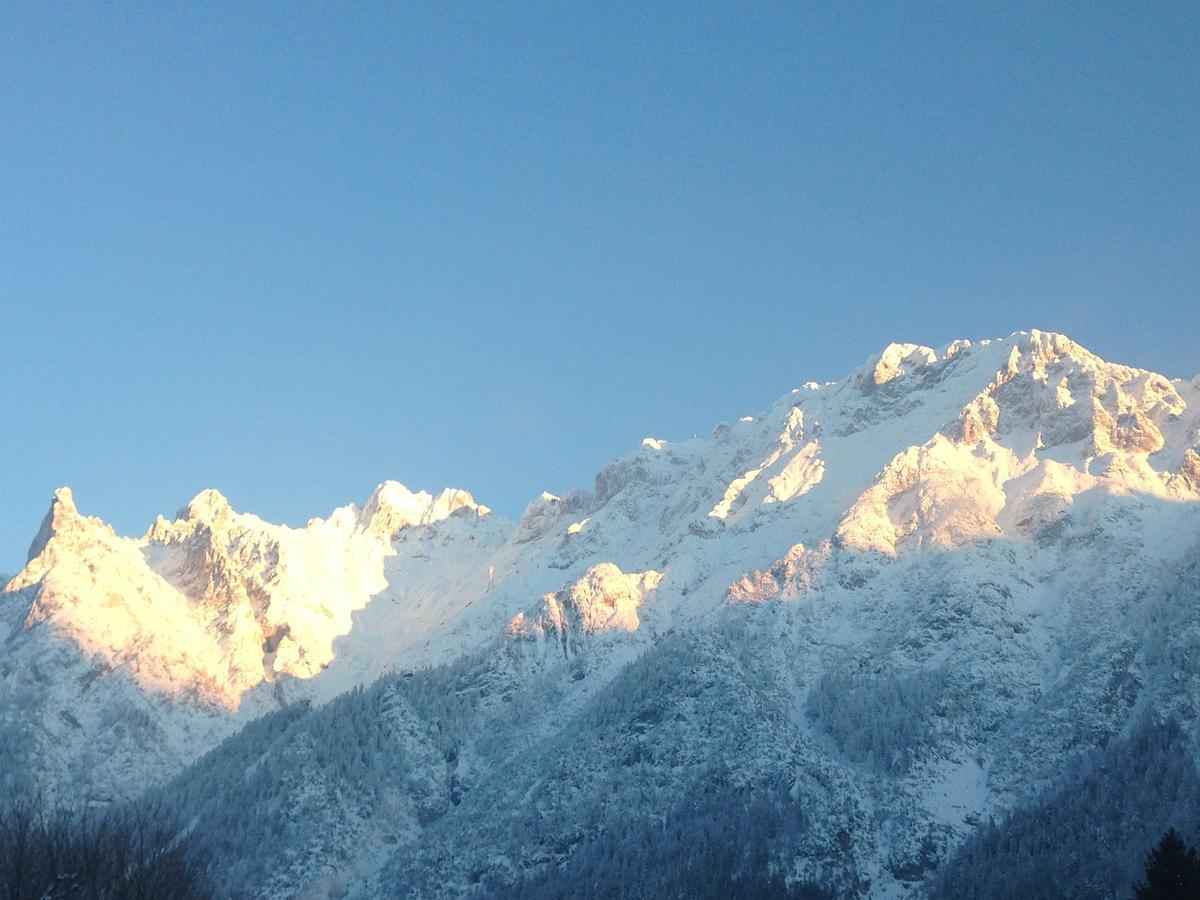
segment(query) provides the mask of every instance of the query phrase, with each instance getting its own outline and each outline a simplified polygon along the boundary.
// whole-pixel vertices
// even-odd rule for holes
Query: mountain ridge
[[[573,846],[558,820],[591,842],[612,822],[590,806],[606,777],[624,791],[642,790],[625,775],[652,757],[676,775],[648,776],[667,799],[710,778],[697,755],[708,740],[749,756],[725,763],[737,784],[775,785],[786,771],[792,791],[857,835],[840,860],[836,832],[810,824],[780,864],[792,879],[875,895],[908,895],[984,817],[1010,807],[1074,753],[1169,711],[1191,735],[1198,677],[1178,662],[1162,621],[1185,621],[1165,584],[1200,547],[1200,375],[1188,382],[1105,361],[1063,336],[1034,331],[995,341],[889,345],[835,384],[809,383],[782,396],[763,414],[717,425],[710,437],[674,442],[648,438],[634,452],[599,469],[592,489],[535,498],[515,523],[497,517],[460,489],[429,495],[386,481],[361,508],[351,504],[295,530],[234,511],[217,491],[201,492],[172,523],[160,517],[142,538],[124,538],[76,511],[69,491],[56,496],[25,567],[1,593],[0,717],[39,751],[9,774],[106,797],[134,796],[149,783],[165,784],[199,756],[258,716],[303,700],[316,705],[290,725],[302,747],[336,710],[318,711],[359,684],[377,684],[366,702],[405,712],[373,740],[411,763],[409,773],[352,813],[329,799],[367,850],[310,836],[315,869],[281,861],[271,896],[321,882],[320,865],[358,872],[367,897],[394,877],[449,897],[471,882],[472,865],[501,879],[563,861],[565,851],[510,847],[486,823],[504,810],[544,810],[533,830],[548,847]],[[437,887],[434,860],[464,828],[493,835],[505,863],[491,863],[486,843],[464,845],[461,870]],[[294,790],[321,791],[345,778],[306,750],[279,748],[298,765]],[[474,698],[447,721],[415,687],[443,677]],[[677,699],[662,707],[628,673],[676,666],[670,646],[692,661],[662,690]],[[409,862],[390,855],[379,828],[406,847],[415,834],[430,844]],[[701,704],[710,690],[752,704],[755,715]],[[563,790],[548,788],[539,766],[556,771],[570,759]],[[201,817],[228,816],[219,785]],[[513,766],[511,786],[489,773]]]

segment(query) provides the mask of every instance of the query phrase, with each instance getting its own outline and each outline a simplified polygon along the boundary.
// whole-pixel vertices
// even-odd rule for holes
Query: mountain
[[[297,698],[328,699],[406,658],[405,647],[455,612],[432,601],[445,593],[466,594],[462,583],[503,540],[504,528],[465,491],[446,490],[435,498],[391,482],[380,484],[362,510],[351,504],[295,530],[235,512],[217,490],[204,490],[169,522],[160,517],[141,539],[122,538],[100,520],[79,514],[70,489],[59,489],[30,549],[28,566],[7,585],[0,608],[0,637],[6,646],[0,661],[0,713],[16,740],[8,780],[27,782],[36,774],[47,790],[79,792],[98,799],[127,798],[179,769],[251,719]],[[354,614],[377,600],[365,622],[379,631],[368,640],[350,637]],[[356,650],[334,663],[337,640],[346,639]]]
[[[804,384],[760,415],[718,425],[710,437],[677,443],[654,439],[597,473],[593,490],[535,499],[515,524],[492,514],[463,490],[419,495],[388,481],[370,499],[293,530],[236,512],[213,490],[133,540],[78,512],[69,490],[58,491],[23,569],[0,595],[0,748],[8,790],[35,781],[61,795],[134,799],[146,790],[185,811],[195,835],[217,849],[218,881],[230,896],[608,896],[614,885],[642,884],[646,896],[759,894],[968,896],[1006,822],[1049,821],[1033,812],[1087,780],[1086,766],[1138,766],[1167,752],[1194,768],[1200,683],[1200,611],[1195,562],[1200,545],[1200,377],[1187,382],[1104,361],[1064,336],[1037,332],[939,349],[894,343],[837,384]],[[1117,892],[1170,803],[1126,824],[1097,885]],[[1170,782],[1184,800],[1198,779],[1183,774]],[[1112,818],[1100,798],[1088,816]]]

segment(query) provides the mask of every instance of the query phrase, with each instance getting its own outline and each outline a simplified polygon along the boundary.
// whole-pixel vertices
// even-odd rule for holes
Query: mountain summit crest
[[[647,441],[597,471],[592,489],[537,496],[515,523],[491,514],[465,490],[414,491],[394,480],[378,484],[361,507],[351,503],[295,529],[235,511],[218,491],[201,491],[173,523],[161,518],[140,538],[123,537],[76,510],[70,491],[57,491],[25,568],[0,595],[0,696],[22,697],[20,706],[0,709],[40,755],[23,770],[49,776],[58,789],[123,797],[164,781],[254,717],[311,701],[322,725],[279,751],[289,760],[279,810],[327,789],[338,819],[314,824],[315,865],[271,857],[279,888],[253,884],[255,895],[276,896],[369,845],[399,883],[426,885],[446,859],[451,869],[428,896],[463,896],[477,874],[525,864],[529,843],[501,828],[516,811],[538,831],[536,846],[573,848],[581,837],[554,824],[584,822],[611,790],[635,806],[647,772],[672,804],[718,769],[743,784],[803,800],[807,850],[785,863],[796,878],[898,896],[912,896],[916,877],[990,816],[1003,814],[1030,784],[1050,783],[1079,752],[1133,730],[1144,711],[1179,717],[1195,736],[1200,679],[1189,663],[1200,628],[1164,573],[1185,571],[1200,549],[1200,378],[1186,381],[1103,360],[1063,335],[1038,331],[935,349],[916,343],[892,343],[837,383],[808,383],[757,414],[718,425],[707,438]],[[331,735],[357,734],[360,723],[336,719],[362,703],[320,705],[360,684],[374,683],[370,728],[385,729],[356,762],[386,770],[417,844],[377,845],[380,809],[344,807],[346,774],[322,762]],[[244,786],[246,760],[228,762],[231,784]],[[349,835],[347,844],[325,847],[326,835]],[[239,810],[237,791],[218,801]]]

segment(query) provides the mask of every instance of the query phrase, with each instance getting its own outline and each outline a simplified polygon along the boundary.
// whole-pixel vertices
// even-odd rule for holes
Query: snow
[[[0,688],[10,697],[30,698],[48,776],[114,796],[163,779],[254,717],[291,699],[327,700],[380,677],[494,652],[526,677],[572,663],[588,676],[560,690],[561,710],[574,710],[671,633],[710,634],[740,617],[761,616],[791,643],[769,671],[802,700],[846,679],[860,686],[840,711],[868,722],[892,690],[918,706],[943,689],[955,702],[928,740],[938,747],[882,792],[868,763],[848,755],[846,734],[801,712],[790,727],[816,767],[796,784],[845,782],[864,820],[874,822],[870,848],[880,885],[890,878],[879,859],[914,852],[881,823],[887,816],[950,841],[970,817],[1001,806],[1033,772],[1034,746],[1056,753],[1089,735],[1122,728],[1124,711],[1104,704],[1096,653],[1117,653],[1140,598],[1200,545],[1200,380],[1182,381],[1103,361],[1064,336],[1034,331],[992,341],[956,341],[939,350],[910,343],[891,344],[838,384],[806,383],[761,413],[715,429],[712,438],[672,442],[652,438],[597,473],[593,489],[534,498],[516,524],[494,515],[465,491],[448,488],[435,495],[386,480],[367,498],[293,530],[234,510],[218,491],[203,491],[171,522],[160,519],[140,538],[119,537],[102,521],[79,514],[69,489],[57,492],[24,568],[0,594]],[[132,707],[149,723],[143,733],[119,735],[105,722]],[[524,748],[556,734],[553,715],[513,742]],[[110,762],[86,772],[94,746],[102,746]],[[362,859],[364,873],[380,867],[375,846]],[[762,638],[750,656],[774,646]]]
[[[637,631],[640,625],[639,610],[663,579],[660,572],[625,573],[612,563],[604,563],[588,569],[584,576],[562,590],[544,596],[539,610],[518,613],[504,631],[510,636],[543,637],[552,632],[560,637],[573,628],[591,634],[612,630],[628,632]]]

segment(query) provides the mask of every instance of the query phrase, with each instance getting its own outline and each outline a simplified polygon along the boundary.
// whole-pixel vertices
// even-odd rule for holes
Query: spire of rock
[[[185,510],[180,510],[180,517],[202,522],[211,525],[225,520],[235,514],[227,498],[218,490],[210,488],[200,491],[189,503]]]
[[[72,530],[78,526],[80,517],[74,502],[71,488],[64,486],[54,491],[49,509],[41,524],[40,528],[29,549],[26,561],[31,561],[41,554],[51,539],[66,531]]]

